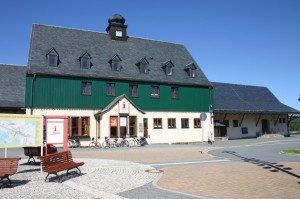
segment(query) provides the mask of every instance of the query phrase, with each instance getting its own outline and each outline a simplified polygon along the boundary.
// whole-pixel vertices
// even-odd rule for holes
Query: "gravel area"
[[[80,167],[82,175],[78,176],[76,172],[72,172],[67,176],[65,171],[59,173],[61,183],[57,182],[58,179],[53,175],[49,175],[50,182],[44,182],[47,173],[41,172],[39,164],[28,164],[26,159],[22,159],[19,165],[18,172],[10,178],[12,182],[12,188],[9,188],[1,183],[7,184],[7,180],[0,182],[2,186],[1,191],[1,198],[32,198],[30,199],[40,198],[84,198],[124,198],[116,194],[137,188],[151,182],[157,178],[160,174],[145,172],[145,170],[155,168],[145,165],[126,161],[122,161],[98,159],[74,159],[74,161],[82,161],[86,163]]]

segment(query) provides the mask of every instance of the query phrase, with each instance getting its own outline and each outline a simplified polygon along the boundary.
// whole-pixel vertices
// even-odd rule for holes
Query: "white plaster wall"
[[[201,113],[187,112],[147,112],[147,114],[143,115],[144,118],[148,118],[148,135],[151,137],[147,139],[149,143],[167,143],[172,144],[170,143],[192,142],[202,142],[202,132],[203,128],[194,128],[194,118],[199,118]],[[208,117],[204,123],[204,133],[203,140],[206,141],[208,140],[208,132],[212,132],[213,135],[213,124],[210,123],[210,114],[206,113]],[[155,129],[153,124],[154,118],[162,118],[162,129]],[[168,129],[168,118],[176,118],[176,129]],[[189,128],[181,128],[181,118],[189,118]]]
[[[257,131],[261,136],[262,130],[262,120],[265,119],[269,120],[269,130],[275,133],[279,133],[283,135],[287,135],[288,134],[287,125],[287,116],[280,116],[280,118],[285,118],[286,123],[281,123],[280,124],[278,120],[276,126],[275,127],[275,123],[278,117],[278,115],[262,115],[256,127],[256,124],[259,117],[259,115],[254,115],[250,114],[252,115],[245,115],[245,116],[241,125],[241,126],[237,127],[233,127],[232,120],[238,120],[239,124],[240,123],[242,118],[242,115],[227,115],[225,120],[229,120],[229,127],[227,127],[227,135],[229,139],[237,139],[251,137],[256,137],[256,135]],[[217,115],[215,113],[215,117],[214,120],[218,120],[222,122],[224,115]],[[240,129],[243,127],[247,127],[248,129],[248,134],[242,134],[242,130]]]
[[[34,109],[33,111],[33,115],[53,116],[58,116],[77,117],[89,117],[90,119],[90,137],[96,137],[96,121],[94,115],[95,113],[99,111],[100,110],[93,110],[75,109]],[[84,139],[86,140],[81,140],[81,145],[84,146],[88,146],[88,145],[91,141],[88,139]],[[29,115],[30,115],[30,109],[26,109],[26,114]]]
[[[100,136],[101,144],[104,142],[105,137],[109,137],[110,135],[110,117],[113,116],[119,116],[119,112],[118,103],[113,107],[109,110],[109,111],[102,115],[102,117],[100,123],[100,132],[101,138]],[[137,132],[139,132],[138,125],[138,124],[143,122],[143,114],[132,105],[130,103],[129,114],[130,112],[129,116],[136,116],[137,118]],[[141,134],[137,136],[143,136],[143,133],[141,133]],[[128,124],[128,121],[127,122]]]
[[[143,118],[148,118],[148,132],[149,138],[147,139],[148,143],[167,143],[198,142],[202,142],[202,134],[203,128],[194,128],[194,118],[199,118],[200,113],[188,112],[148,112],[144,114],[137,110],[134,106],[130,105],[130,116],[137,116],[137,128],[138,136],[143,136],[143,131],[139,128],[139,124],[143,122]],[[90,117],[90,137],[96,137],[96,120],[94,114],[100,110],[67,109],[33,109],[33,115],[56,116],[82,116]],[[99,142],[102,144],[105,137],[110,135],[110,116],[119,116],[118,103],[110,110],[102,115],[100,122],[100,138]],[[205,113],[207,114],[207,118],[204,124],[204,129],[203,140],[207,142],[209,132],[213,133],[214,129],[211,123],[211,118],[209,113]],[[153,118],[162,118],[162,129],[153,129]],[[168,129],[168,118],[176,118],[176,129]],[[185,129],[181,129],[181,118],[189,118],[189,128]],[[81,140],[82,146],[87,146],[90,142],[90,140]],[[30,115],[30,109],[26,109],[26,114]]]

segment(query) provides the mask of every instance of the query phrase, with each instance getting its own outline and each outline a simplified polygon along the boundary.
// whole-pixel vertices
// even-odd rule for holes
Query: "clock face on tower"
[[[122,31],[118,31],[117,29],[116,34],[117,37],[122,37]]]

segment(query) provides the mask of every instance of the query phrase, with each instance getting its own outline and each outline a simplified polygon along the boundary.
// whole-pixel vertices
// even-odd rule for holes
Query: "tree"
[[[289,131],[293,131],[291,132],[295,131],[299,133],[300,131],[300,118],[299,118],[292,120],[290,123],[289,127]]]

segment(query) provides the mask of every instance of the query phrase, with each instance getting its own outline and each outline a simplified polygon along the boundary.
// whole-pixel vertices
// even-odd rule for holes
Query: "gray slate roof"
[[[230,112],[237,113],[273,113],[292,114],[294,113],[299,115],[300,111],[299,111],[281,103],[273,94],[268,88],[264,87],[244,85],[233,84],[212,82],[214,86],[214,108],[215,112],[219,112],[230,113]]]
[[[33,23],[32,30],[29,57],[28,63],[29,69],[28,73],[31,74],[35,73],[40,74],[85,77],[109,79],[114,79],[134,81],[159,82],[164,83],[184,85],[207,86],[211,86],[211,84],[190,54],[184,45],[145,39],[130,37],[125,41],[117,41],[111,40],[109,35],[105,33],[42,25]],[[57,68],[47,66],[47,62],[46,53],[53,48],[57,51],[61,62]],[[91,61],[93,65],[90,70],[80,68],[80,63],[77,59],[86,51],[92,56]],[[112,71],[108,61],[116,54],[122,59],[122,68],[121,72]],[[145,57],[149,62],[149,74],[141,74],[136,63]],[[198,77],[194,78],[189,77],[185,68],[189,63],[194,63],[198,68]],[[174,65],[174,76],[167,76],[162,68],[163,63],[170,60]]]
[[[0,64],[0,108],[23,108],[25,105],[25,91],[26,73],[27,67],[23,66],[14,65],[10,65]]]

